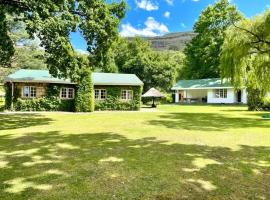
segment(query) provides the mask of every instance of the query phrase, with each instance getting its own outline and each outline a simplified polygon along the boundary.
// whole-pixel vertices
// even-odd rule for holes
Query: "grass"
[[[166,105],[159,108],[160,112],[110,112],[86,114],[58,113],[14,114],[0,114],[0,199],[100,199],[157,199],[161,200],[178,199],[270,199],[269,187],[270,183],[270,121],[261,118],[266,113],[248,112],[244,106],[178,106]]]

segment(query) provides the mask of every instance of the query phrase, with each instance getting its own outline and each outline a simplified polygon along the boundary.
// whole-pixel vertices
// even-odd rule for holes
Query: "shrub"
[[[269,98],[265,98],[263,101],[262,109],[266,111],[270,111],[270,98],[268,97]]]
[[[166,94],[165,98],[163,98],[159,101],[163,104],[173,103],[173,95],[169,93],[170,94]]]
[[[53,97],[46,97],[34,99],[24,99],[18,98],[15,104],[14,105],[14,109],[17,111],[74,111],[74,100],[61,100],[60,98],[51,96]]]

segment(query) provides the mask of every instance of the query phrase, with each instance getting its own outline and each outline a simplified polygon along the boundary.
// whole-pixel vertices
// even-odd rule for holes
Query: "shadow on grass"
[[[261,128],[270,128],[270,123],[267,122],[260,119],[250,118],[233,117],[229,117],[225,115],[214,113],[167,113],[160,116],[160,120],[155,120],[147,121],[148,124],[158,126],[164,126],[168,128],[177,129],[195,130],[208,131],[220,131],[229,129],[234,128],[250,128],[254,127]]]
[[[52,120],[40,114],[31,113],[27,114],[16,114],[10,113],[12,114],[0,114],[0,130],[7,130],[12,129],[25,128],[31,126],[36,126],[49,124]]]
[[[68,197],[72,199],[174,199],[268,199],[270,195],[269,189],[270,181],[270,147],[258,147],[242,146],[239,151],[232,151],[228,148],[178,144],[168,145],[163,143],[167,141],[157,141],[153,138],[146,138],[135,140],[131,140],[114,133],[106,133],[67,135],[66,136],[56,131],[44,133],[34,133],[15,139],[8,136],[0,136],[0,199],[64,199]]]

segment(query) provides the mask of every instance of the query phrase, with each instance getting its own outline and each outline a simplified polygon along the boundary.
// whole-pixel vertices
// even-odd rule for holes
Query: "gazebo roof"
[[[150,88],[152,89],[149,89],[146,93],[141,96],[144,97],[155,97],[160,98],[165,97],[165,95],[161,93],[161,92],[154,88]]]

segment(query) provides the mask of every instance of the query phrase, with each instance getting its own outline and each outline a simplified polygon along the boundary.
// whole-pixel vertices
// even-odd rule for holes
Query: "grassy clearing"
[[[270,199],[270,121],[261,119],[263,113],[247,112],[246,107],[236,106],[173,106],[160,106],[160,112],[111,112],[87,114],[73,114],[57,113],[0,115],[0,199],[146,199],[266,199]]]

